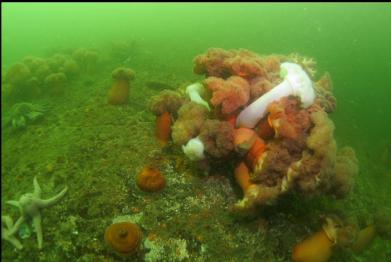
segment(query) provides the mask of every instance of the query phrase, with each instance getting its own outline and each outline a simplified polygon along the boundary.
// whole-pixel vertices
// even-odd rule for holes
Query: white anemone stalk
[[[291,95],[299,97],[301,101],[301,106],[305,108],[309,107],[315,101],[315,93],[311,79],[305,71],[300,65],[293,63],[286,62],[281,64],[280,68],[280,73],[284,79],[281,83],[260,97],[244,109],[238,116],[236,123],[238,127],[254,128],[259,121],[266,115],[268,105],[274,101],[277,101],[283,97],[289,96]]]

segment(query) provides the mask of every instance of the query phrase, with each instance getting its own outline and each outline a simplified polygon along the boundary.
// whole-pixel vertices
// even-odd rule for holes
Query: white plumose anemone
[[[276,86],[268,92],[260,97],[244,109],[239,115],[235,124],[239,127],[254,128],[259,121],[266,115],[268,105],[274,101],[277,101],[283,97],[291,95],[296,96],[300,98],[302,107],[306,108],[314,102],[315,98],[315,93],[311,79],[300,65],[293,63],[286,62],[281,64],[281,74],[284,79],[280,84]]]
[[[200,138],[198,137],[190,139],[185,146],[182,146],[182,148],[184,152],[189,159],[193,161],[201,160],[205,158],[204,151],[204,145]]]
[[[186,93],[190,98],[190,100],[196,103],[205,106],[210,112],[210,108],[208,102],[204,100],[201,96],[205,91],[205,89],[203,85],[201,83],[197,82],[198,83],[194,83],[186,87]]]

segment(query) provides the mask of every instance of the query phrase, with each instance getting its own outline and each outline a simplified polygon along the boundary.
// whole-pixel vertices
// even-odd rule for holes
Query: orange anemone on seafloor
[[[136,183],[139,188],[144,191],[151,192],[156,192],[161,190],[165,187],[166,183],[165,177],[164,177],[158,169],[151,167],[147,166],[142,169],[139,173],[136,178]]]
[[[171,134],[171,123],[172,125],[171,114],[167,111],[157,117],[156,124],[156,135],[158,139],[160,146],[164,147],[167,144]]]
[[[329,238],[326,233],[322,228],[321,230],[299,243],[293,248],[292,257],[292,261],[297,262],[324,262],[328,261],[332,253],[332,249],[333,243]]]
[[[106,228],[105,235],[105,241],[113,250],[122,255],[128,256],[136,253],[139,248],[141,241],[142,237],[142,233],[138,225],[128,222],[123,222],[117,223],[111,225]]]

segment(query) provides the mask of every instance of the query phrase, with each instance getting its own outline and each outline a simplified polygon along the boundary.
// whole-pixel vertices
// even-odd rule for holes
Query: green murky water
[[[385,232],[377,233],[372,242],[361,253],[354,253],[350,247],[339,245],[332,248],[331,261],[388,261],[391,254],[390,217],[385,217],[378,226],[373,214],[390,208],[391,156],[391,79],[391,5],[387,3],[369,4],[290,4],[195,4],[124,3],[110,4],[65,3],[55,4],[2,3],[2,216],[10,216],[15,222],[20,215],[18,209],[6,203],[34,190],[32,178],[37,177],[45,199],[56,195],[67,185],[68,191],[53,207],[41,209],[43,244],[40,251],[30,215],[25,215],[26,219],[12,240],[2,240],[2,259],[8,261],[291,261],[292,247],[321,228],[321,217],[339,213],[356,221],[360,228],[374,224],[378,228],[386,228]],[[148,108],[149,100],[165,89],[175,90],[206,78],[193,73],[194,58],[214,47],[228,50],[243,48],[264,56],[275,54],[286,55],[295,53],[315,59],[317,72],[313,79],[316,83],[326,71],[330,73],[338,108],[328,115],[335,123],[334,135],[339,148],[351,145],[355,150],[361,171],[354,177],[354,187],[346,198],[337,200],[326,195],[308,197],[293,193],[282,196],[277,203],[258,210],[255,215],[243,218],[232,213],[229,208],[243,196],[233,177],[237,156],[224,162],[212,162],[206,172],[187,159],[178,145],[160,148],[155,137],[155,116]],[[105,243],[104,232],[114,219],[123,219],[139,225],[142,235],[137,253],[126,257],[117,254]],[[112,71],[119,67],[131,68],[136,76],[130,83],[128,102],[123,105],[107,104],[107,94],[112,84]],[[136,185],[135,176],[152,162],[166,178],[166,187],[158,193],[143,192]],[[11,229],[2,218],[2,237]],[[19,241],[23,249],[16,249],[13,241]]]

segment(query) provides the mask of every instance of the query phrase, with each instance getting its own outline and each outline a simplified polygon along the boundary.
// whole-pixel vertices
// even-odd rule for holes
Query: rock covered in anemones
[[[343,197],[350,191],[354,174],[358,172],[357,160],[349,150],[343,149],[337,154],[337,148],[334,136],[334,124],[327,114],[335,109],[336,100],[332,93],[332,84],[329,75],[325,74],[318,82],[314,83],[315,69],[315,60],[297,54],[289,56],[273,55],[263,56],[245,49],[227,50],[219,48],[209,48],[206,53],[198,55],[194,60],[194,72],[207,77],[202,83],[198,82],[189,86],[186,94],[194,101],[201,101],[206,107],[185,101],[177,111],[178,117],[174,118],[172,137],[175,144],[181,145],[185,154],[193,161],[213,159],[209,162],[214,164],[218,158],[227,160],[236,153],[235,160],[240,160],[248,167],[240,169],[236,178],[244,193],[244,198],[236,204],[234,209],[238,211],[252,210],[257,206],[263,206],[269,204],[286,192],[295,191],[308,195],[324,193],[333,194],[338,197]],[[179,98],[168,105],[162,102],[155,102],[153,110],[156,114],[169,111],[175,111],[179,106]],[[210,92],[201,99],[199,92],[200,87],[206,87]],[[171,94],[162,92],[161,97],[168,101]],[[208,114],[209,104],[215,107]]]

